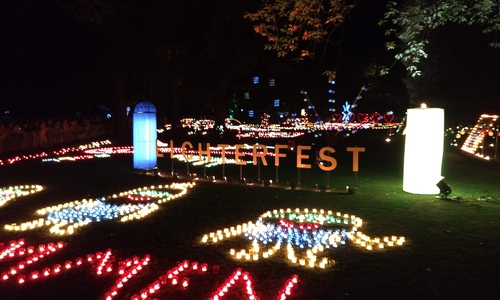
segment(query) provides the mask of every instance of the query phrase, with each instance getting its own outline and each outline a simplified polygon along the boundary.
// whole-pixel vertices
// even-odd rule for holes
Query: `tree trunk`
[[[219,96],[216,101],[217,104],[215,108],[215,121],[216,125],[224,125],[227,113],[227,96],[228,84],[228,80],[227,76],[223,75],[224,76],[221,76],[220,88],[220,92]]]
[[[126,140],[131,139],[131,129],[129,120],[132,118],[133,110],[132,106],[130,111],[127,117],[125,104],[126,102],[126,92],[124,88],[122,75],[115,75],[114,82],[114,93],[115,111],[114,120],[115,118],[114,127],[115,125],[114,132],[117,138]]]

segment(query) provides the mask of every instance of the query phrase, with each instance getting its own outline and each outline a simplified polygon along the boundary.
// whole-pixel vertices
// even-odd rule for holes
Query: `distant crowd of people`
[[[17,120],[0,120],[0,154],[13,151],[33,149],[34,148],[49,148],[69,142],[80,141],[85,141],[112,133],[113,129],[112,122],[104,117],[98,117],[78,118],[40,118]]]

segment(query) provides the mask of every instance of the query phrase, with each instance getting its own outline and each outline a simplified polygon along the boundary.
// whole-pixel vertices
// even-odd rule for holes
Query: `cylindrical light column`
[[[442,178],[441,173],[444,143],[444,110],[439,108],[416,108],[407,110],[407,122],[405,132],[404,173],[403,176],[403,191],[416,194],[439,194],[439,189],[436,185]]]
[[[157,162],[156,145],[157,135],[156,108],[152,103],[146,102],[140,102],[135,107],[133,115],[133,146],[134,150],[133,157],[134,169],[149,170],[157,168]]]

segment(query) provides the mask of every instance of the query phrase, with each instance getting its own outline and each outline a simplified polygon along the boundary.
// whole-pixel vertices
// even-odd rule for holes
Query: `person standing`
[[[4,143],[4,139],[8,136],[9,133],[7,129],[3,123],[0,123],[0,153],[2,153],[4,148],[3,147]]]
[[[45,121],[41,121],[40,125],[39,134],[39,146],[43,148],[47,148],[47,140],[46,133],[48,129],[46,124]]]

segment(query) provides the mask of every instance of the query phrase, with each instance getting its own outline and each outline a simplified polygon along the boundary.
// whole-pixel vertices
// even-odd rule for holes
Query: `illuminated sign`
[[[212,152],[210,143],[198,143],[198,148],[196,151],[190,141],[184,141],[180,149],[180,153],[187,162],[198,152],[199,160],[210,164],[212,157]],[[226,164],[226,156],[230,154],[234,155],[235,165],[245,165],[248,163],[243,159],[248,153],[243,151],[248,147],[246,144],[237,144],[232,147],[228,144],[217,144],[217,151],[221,156],[221,164]],[[331,155],[337,151],[331,147],[323,147],[318,152],[319,159],[325,163],[317,165],[322,171],[333,171],[337,166],[337,160]],[[313,147],[309,145],[298,145],[296,149],[296,168],[311,169],[312,165],[307,162],[311,159],[310,153]],[[268,162],[265,156],[269,156],[271,146],[255,144],[251,147],[252,151],[249,154],[253,157],[252,160],[253,165],[257,165],[259,160],[263,166],[268,166]],[[288,145],[282,144],[276,144],[274,147],[274,166],[280,166],[280,160],[287,157]],[[347,147],[346,152],[352,152],[352,171],[357,172],[359,169],[359,152],[365,152],[365,147]],[[169,144],[159,142],[161,147],[166,147],[168,152],[170,152],[170,157],[173,158],[175,154],[174,142],[171,139]],[[231,147],[235,151],[228,151]]]

